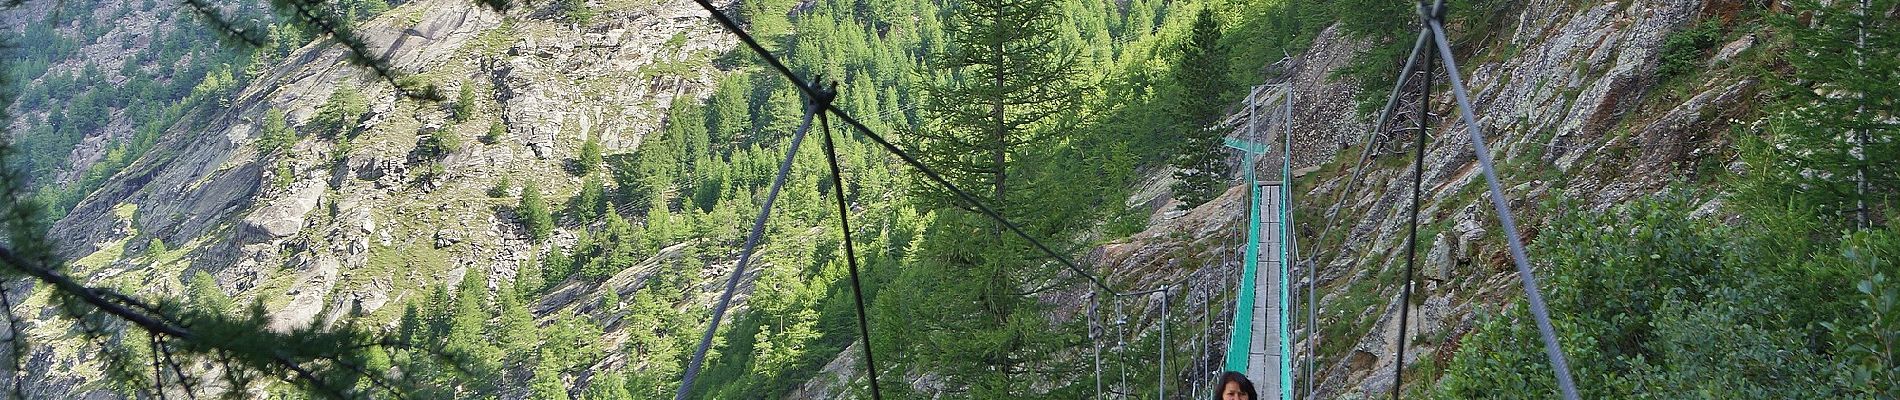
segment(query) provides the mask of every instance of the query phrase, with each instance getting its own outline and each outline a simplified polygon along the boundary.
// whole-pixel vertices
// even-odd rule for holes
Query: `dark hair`
[[[1228,371],[1222,374],[1219,383],[1216,387],[1216,398],[1218,399],[1221,393],[1225,390],[1226,384],[1230,382],[1237,383],[1241,391],[1247,395],[1249,400],[1258,400],[1260,399],[1256,391],[1250,381],[1241,373],[1232,371]]]

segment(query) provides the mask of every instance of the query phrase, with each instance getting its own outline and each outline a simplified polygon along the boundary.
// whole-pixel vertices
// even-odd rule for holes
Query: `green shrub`
[[[1684,195],[1666,195],[1658,199],[1639,201],[1607,213],[1582,213],[1560,217],[1535,243],[1533,259],[1547,263],[1545,288],[1554,324],[1571,366],[1585,398],[1694,397],[1735,398],[1839,398],[1864,389],[1847,383],[1848,370],[1839,349],[1870,343],[1855,335],[1841,335],[1828,343],[1816,342],[1828,324],[1865,325],[1866,313],[1836,294],[1870,272],[1895,268],[1891,258],[1866,257],[1870,254],[1894,254],[1900,240],[1892,231],[1853,235],[1851,240],[1822,239],[1802,223],[1784,223],[1772,216],[1755,216],[1736,226],[1689,218],[1693,204]],[[1522,303],[1500,316],[1489,320],[1464,339],[1435,395],[1445,398],[1546,397],[1556,390],[1536,329],[1531,326]]]
[[[493,145],[499,143],[502,136],[506,134],[506,127],[504,123],[498,119],[492,122],[487,131],[478,139],[482,144]]]
[[[1661,52],[1657,75],[1659,80],[1666,80],[1701,67],[1705,55],[1722,37],[1722,27],[1718,20],[1708,20],[1689,28],[1672,33],[1665,39]]]

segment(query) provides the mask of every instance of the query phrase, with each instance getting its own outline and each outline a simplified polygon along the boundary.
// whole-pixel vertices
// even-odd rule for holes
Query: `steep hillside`
[[[1761,83],[1753,67],[1766,58],[1756,49],[1759,14],[1743,15],[1744,4],[1719,1],[1641,1],[1581,5],[1559,0],[1487,5],[1500,17],[1489,27],[1453,21],[1453,43],[1476,110],[1527,243],[1560,216],[1574,212],[1599,212],[1661,192],[1702,187],[1741,164],[1730,131],[1738,118],[1759,116]],[[1347,69],[1374,46],[1410,45],[1410,34],[1389,42],[1355,37],[1339,24],[1329,24],[1284,71],[1258,83],[1293,86],[1292,140],[1301,253],[1318,253],[1319,339],[1317,396],[1373,399],[1391,393],[1398,326],[1400,271],[1404,270],[1417,85],[1402,90],[1399,110],[1386,131],[1366,136],[1374,121],[1357,108],[1365,96],[1382,102],[1389,87],[1363,87]],[[1465,128],[1458,118],[1440,67],[1431,103],[1419,225],[1421,246],[1407,348],[1408,392],[1431,386],[1464,336],[1523,296],[1503,244]],[[1188,214],[1158,208],[1156,218],[1218,219],[1191,225],[1225,227],[1177,232],[1176,222],[1160,222],[1127,242],[1106,246],[1106,263],[1146,274],[1148,283],[1184,275],[1183,259],[1153,256],[1206,247],[1208,240],[1239,235],[1246,222],[1239,201],[1214,201]],[[1283,122],[1277,112],[1261,111],[1256,127],[1277,147]],[[1698,218],[1722,218],[1720,193],[1701,192]],[[1339,201],[1362,151],[1374,151],[1358,188]],[[1246,111],[1230,115],[1230,136],[1246,137]],[[1204,263],[1237,258],[1237,246],[1193,258]],[[1296,296],[1296,339],[1306,334],[1303,292]],[[1260,164],[1263,171],[1279,171],[1277,153]],[[1189,370],[1183,380],[1211,379]],[[1663,64],[1690,65],[1664,72]],[[1176,351],[1197,351],[1178,341]],[[1220,360],[1199,360],[1208,370]],[[1279,100],[1263,95],[1259,102],[1277,104]],[[1684,44],[1689,34],[1708,37]]]
[[[579,191],[582,179],[565,171],[580,157],[582,141],[593,137],[609,154],[630,152],[658,128],[674,98],[704,98],[719,73],[709,61],[731,44],[729,37],[713,34],[702,10],[685,2],[603,4],[591,24],[571,24],[553,6],[516,8],[504,16],[468,1],[408,2],[360,25],[359,31],[398,70],[439,85],[445,93],[475,92],[472,116],[457,116],[452,106],[404,99],[365,69],[345,62],[341,47],[322,40],[292,51],[280,65],[268,66],[225,101],[202,104],[166,131],[151,149],[78,203],[51,231],[63,254],[95,282],[145,296],[182,295],[184,279],[202,271],[215,277],[218,287],[240,301],[262,300],[280,330],[333,320],[358,307],[373,320],[393,323],[403,302],[425,296],[430,286],[455,286],[466,274],[494,286],[512,281],[519,265],[551,247],[572,246],[574,228],[562,228],[550,244],[531,243],[511,210],[521,187],[506,182],[535,182],[557,203]],[[345,121],[352,138],[343,144],[330,139],[316,121],[336,92],[359,92],[368,112]],[[34,356],[62,367],[41,369],[48,393],[62,392],[51,382],[74,382],[98,376],[94,366],[64,362],[71,355]],[[299,139],[279,150],[265,148],[267,114],[280,113]],[[149,25],[131,22],[95,38],[106,46]],[[67,336],[59,324],[34,328],[34,338],[57,344]],[[72,156],[80,169],[95,156],[82,148]],[[118,15],[126,22],[150,20],[145,13]],[[65,353],[80,345],[68,343],[41,350]],[[445,151],[429,152],[437,139],[452,143]],[[95,141],[110,142],[117,135],[108,131]],[[501,134],[477,141],[494,126]]]
[[[1755,36],[1739,27],[1722,35],[1720,52],[1690,52],[1687,60],[1663,58],[1670,37],[1697,24],[1736,20],[1740,5],[1716,1],[1640,1],[1579,6],[1568,2],[1546,1],[1510,5],[1506,28],[1489,37],[1469,37],[1461,43],[1460,66],[1493,154],[1526,241],[1568,210],[1552,208],[1558,192],[1591,210],[1601,210],[1673,187],[1693,187],[1721,173],[1737,159],[1727,134],[1734,118],[1747,115],[1759,81],[1728,67],[1744,63]],[[1391,361],[1396,352],[1398,280],[1393,279],[1404,266],[1405,205],[1410,196],[1409,133],[1403,119],[1368,148],[1386,148],[1396,154],[1375,155],[1362,189],[1337,205],[1328,203],[1342,194],[1353,154],[1309,158],[1295,167],[1319,166],[1319,171],[1301,182],[1306,200],[1301,232],[1309,237],[1305,251],[1321,253],[1319,276],[1322,337],[1319,356],[1324,368],[1316,390],[1323,397],[1361,395],[1373,398],[1391,390]],[[1482,313],[1518,299],[1522,294],[1502,245],[1470,143],[1448,94],[1439,89],[1433,98],[1422,185],[1419,282],[1411,306],[1414,340],[1406,347],[1408,363],[1441,363]],[[1358,129],[1306,130],[1314,135],[1295,139],[1295,154],[1334,153],[1332,143],[1355,143],[1369,125],[1357,125]],[[1353,126],[1325,121],[1345,110],[1303,106],[1296,100],[1295,126]],[[1686,77],[1658,73],[1664,62],[1692,62],[1700,72]],[[1353,47],[1324,33],[1314,46],[1321,53]],[[1302,89],[1295,98],[1318,99],[1336,94]],[[1345,239],[1318,237],[1335,223]],[[1322,210],[1338,205],[1341,217],[1327,221]],[[1307,78],[1331,73],[1320,69]]]

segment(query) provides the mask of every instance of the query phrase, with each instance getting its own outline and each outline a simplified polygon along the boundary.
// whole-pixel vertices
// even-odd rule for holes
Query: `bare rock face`
[[[269,328],[281,333],[308,326],[314,322],[323,309],[326,298],[337,278],[340,264],[336,260],[327,258],[299,258],[294,269],[299,271],[298,276],[299,280],[286,295],[291,296],[292,300],[285,308],[274,313]]]
[[[258,242],[290,236],[305,227],[306,215],[318,205],[326,188],[321,182],[308,181],[299,184],[288,195],[261,208],[242,222],[248,237],[244,242]]]

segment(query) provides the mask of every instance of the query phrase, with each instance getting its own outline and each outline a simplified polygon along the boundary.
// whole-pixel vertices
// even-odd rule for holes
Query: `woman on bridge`
[[[1241,373],[1229,371],[1223,374],[1220,379],[1219,390],[1216,400],[1254,400],[1258,399],[1258,395],[1250,381]]]

